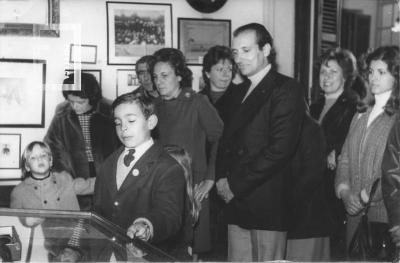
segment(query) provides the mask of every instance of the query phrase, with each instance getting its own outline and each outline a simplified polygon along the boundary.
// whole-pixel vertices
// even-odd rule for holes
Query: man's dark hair
[[[137,75],[139,75],[138,68],[138,64],[147,64],[149,72],[150,72],[150,70],[155,61],[155,57],[152,55],[146,55],[140,58],[140,59],[136,61],[136,65],[135,70]]]
[[[136,103],[139,107],[146,118],[146,119],[150,117],[151,115],[155,114],[155,106],[154,102],[152,98],[144,95],[140,90],[135,90],[132,92],[123,94],[116,98],[112,104],[112,108],[113,114],[117,106],[121,105],[122,104],[129,104]]]
[[[274,67],[276,67],[276,63],[275,59],[276,57],[276,53],[273,44],[273,39],[271,35],[267,29],[262,25],[258,23],[249,23],[238,28],[233,32],[233,36],[236,37],[240,34],[246,31],[254,31],[256,35],[256,42],[258,45],[260,50],[267,44],[271,45],[271,50],[269,55],[267,58],[270,64]]]
[[[102,95],[100,87],[95,77],[91,74],[85,73],[81,73],[81,89],[79,90],[63,90],[62,92],[65,99],[68,99],[68,95],[78,96],[78,97],[86,99],[89,99],[89,104],[93,106],[95,106],[102,97]],[[71,84],[69,85],[75,84],[75,75],[74,73],[69,75],[65,80],[64,78],[63,84]]]

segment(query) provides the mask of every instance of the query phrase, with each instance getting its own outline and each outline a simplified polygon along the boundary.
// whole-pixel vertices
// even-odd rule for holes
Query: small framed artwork
[[[20,167],[21,145],[21,134],[0,134],[0,169],[19,169]]]
[[[125,69],[117,69],[116,86],[116,95],[117,97],[125,93],[131,92],[138,88],[140,86],[135,70]]]
[[[202,64],[204,56],[210,47],[217,45],[221,45],[230,47],[231,37],[231,20],[204,19],[182,18],[178,18],[178,47],[184,54],[187,60],[187,63],[191,65],[198,65]]]
[[[101,89],[101,78],[102,80],[101,74],[101,70],[99,69],[82,69],[81,72],[84,73],[92,74],[96,79],[99,84],[99,85]],[[74,73],[74,70],[72,69],[66,69],[65,72],[65,78],[69,76],[69,75]]]
[[[95,45],[83,45],[71,44],[70,47],[70,63],[75,63],[92,64],[96,64],[97,60],[97,46]]]
[[[108,46],[107,53],[107,63],[110,65],[134,65],[141,56],[153,54],[157,50],[164,47],[172,47],[172,4],[139,3],[125,2],[106,2],[107,8],[107,42]]]
[[[16,59],[0,59],[0,127],[44,127],[45,97],[46,69],[46,60]]]
[[[43,37],[59,37],[60,33],[59,27],[60,21],[60,0],[43,0],[39,1],[29,0],[20,1],[10,0],[1,1],[0,14],[0,35],[28,36]]]

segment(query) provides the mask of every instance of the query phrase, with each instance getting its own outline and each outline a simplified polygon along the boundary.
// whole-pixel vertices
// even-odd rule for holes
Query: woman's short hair
[[[398,46],[383,46],[379,47],[366,56],[366,63],[369,69],[372,61],[380,60],[387,64],[387,68],[390,73],[394,78],[394,82],[392,92],[390,97],[385,106],[385,111],[388,115],[392,115],[398,111],[400,102],[399,98],[400,86],[399,88],[400,70],[400,52]],[[370,90],[368,90],[366,98],[358,105],[358,109],[360,112],[364,112],[368,106],[372,106],[375,102],[374,97]]]
[[[21,161],[21,165],[22,175],[23,179],[24,179],[30,176],[30,172],[27,170],[28,162],[29,159],[32,153],[34,147],[37,145],[42,148],[51,160],[53,157],[50,146],[46,143],[41,141],[34,141],[30,143],[29,143],[22,154]]]
[[[229,47],[216,45],[210,48],[206,54],[203,59],[203,62],[202,75],[206,85],[209,85],[209,78],[208,78],[206,73],[210,73],[212,66],[213,66],[217,64],[221,61],[225,61],[225,60],[229,61],[232,65],[232,77],[234,76],[236,72],[236,68],[233,56],[231,51]]]
[[[176,75],[181,77],[182,79],[180,83],[182,88],[188,87],[192,87],[192,71],[188,67],[186,63],[186,58],[180,50],[173,48],[162,48],[154,53],[155,61],[151,68],[152,76],[154,72],[154,66],[159,62],[164,62],[169,64],[174,70]]]
[[[93,106],[97,105],[97,104],[102,97],[102,95],[100,87],[96,79],[92,74],[84,73],[80,73],[81,75],[81,85],[80,90],[74,89],[67,89],[62,92],[65,99],[68,99],[68,95],[78,96],[78,97],[86,99],[89,99],[89,104]],[[75,83],[75,75],[74,73],[69,75],[65,80],[64,78],[63,84],[74,85]]]

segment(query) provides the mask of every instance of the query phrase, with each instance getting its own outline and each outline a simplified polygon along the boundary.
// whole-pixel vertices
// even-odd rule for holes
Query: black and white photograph
[[[188,64],[201,65],[203,61],[203,57],[210,48],[215,45],[230,46],[231,38],[231,20],[202,19],[183,18],[178,18],[178,47],[186,56]]]
[[[151,54],[160,48],[172,46],[172,9],[171,4],[155,4],[137,3],[107,2],[108,56],[108,64],[115,64],[119,65],[126,64],[135,64],[136,60],[142,56]]]
[[[70,57],[69,61],[70,63],[89,64],[96,64],[97,62],[97,46],[95,45],[84,45],[86,44],[79,45],[75,44],[71,44],[70,47]]]
[[[46,61],[42,60],[20,59],[0,59],[0,127],[44,127],[45,94],[46,66]]]
[[[59,37],[60,32],[58,28],[60,21],[60,0],[24,0],[22,1],[7,0],[0,2],[0,35],[40,37]]]
[[[116,95],[117,97],[125,93],[127,93],[131,92],[135,90],[140,86],[139,81],[137,76],[135,70],[123,69],[117,69],[116,76]]]
[[[20,151],[21,143],[21,135],[19,134],[6,134],[0,133],[0,169],[19,169],[20,167],[20,159],[21,149]],[[1,175],[0,173],[0,179],[3,179]]]
[[[400,263],[400,0],[4,0],[0,0],[0,262],[391,262]]]

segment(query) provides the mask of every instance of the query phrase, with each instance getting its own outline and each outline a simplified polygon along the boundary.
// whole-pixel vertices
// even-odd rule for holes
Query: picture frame
[[[178,47],[184,54],[189,65],[201,65],[203,61],[203,57],[210,47],[217,45],[221,45],[230,47],[231,43],[231,20],[223,19],[208,19],[186,18],[178,18]]]
[[[76,44],[70,44],[70,55],[69,62],[71,63],[92,64],[96,64],[97,60],[97,45],[88,45],[84,44],[80,45]]]
[[[83,69],[81,70],[80,70],[82,73],[86,73],[91,74],[95,77],[99,84],[101,90],[101,82],[102,78],[101,71],[100,69]],[[65,72],[65,78],[69,76],[70,74],[74,73],[74,70],[72,69],[66,69]]]
[[[158,49],[166,47],[172,47],[172,4],[156,3],[122,2],[118,2],[106,1],[107,11],[107,65],[134,65],[141,56],[153,54]],[[143,22],[147,22],[145,27]]]
[[[23,127],[44,128],[45,102],[46,65],[46,60],[18,59],[6,59],[0,59],[0,127]]]
[[[0,133],[0,169],[20,169],[21,144],[21,134],[14,134]]]
[[[4,21],[0,22],[0,35],[26,36],[45,37],[60,37],[60,32],[59,28],[60,20],[60,0],[42,0],[45,1],[43,5],[48,9],[42,12],[37,12],[38,5],[37,1],[30,0],[21,2],[12,0],[6,0],[1,3],[6,5],[7,8],[1,8],[5,14],[14,13],[15,18],[14,18],[9,22]],[[45,17],[45,22],[37,22],[36,20],[41,18],[33,16],[42,14],[43,13]],[[23,21],[24,17],[29,17],[27,21]],[[0,13],[1,18],[6,16],[0,12]],[[22,20],[22,22],[18,22],[13,20]],[[14,10],[11,12],[8,10]]]
[[[116,76],[116,97],[117,97],[123,94],[134,91],[136,89],[140,86],[138,78],[135,70],[127,69],[117,69]]]

